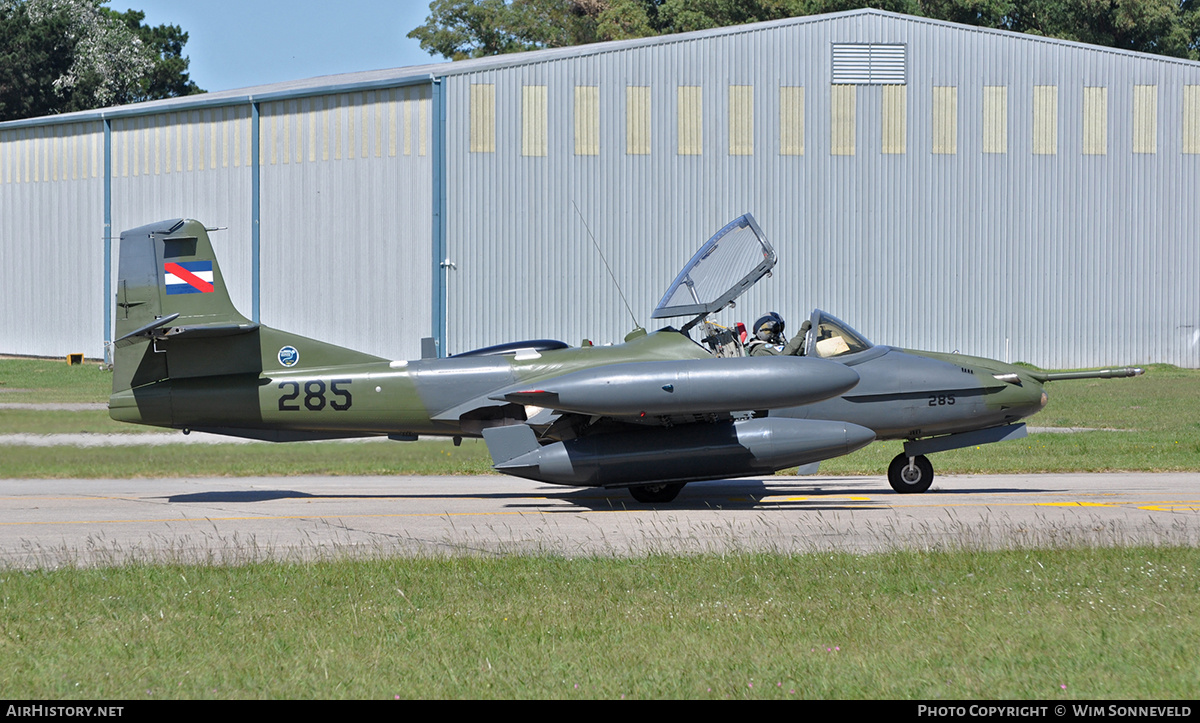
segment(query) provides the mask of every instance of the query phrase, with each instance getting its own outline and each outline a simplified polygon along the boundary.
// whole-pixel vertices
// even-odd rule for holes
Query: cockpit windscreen
[[[864,351],[872,347],[871,343],[853,329],[833,316],[819,311],[814,313],[815,345],[816,356],[824,358],[831,358]]]

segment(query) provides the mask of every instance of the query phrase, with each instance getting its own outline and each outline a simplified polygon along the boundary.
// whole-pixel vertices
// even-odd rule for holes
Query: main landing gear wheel
[[[670,484],[663,484],[641,485],[629,487],[629,491],[636,500],[643,503],[665,503],[673,501],[684,487],[684,483]]]
[[[888,480],[893,489],[899,494],[922,493],[929,489],[934,478],[933,465],[924,455],[918,455],[912,458],[912,465],[910,466],[908,455],[901,453],[892,460],[888,470]]]

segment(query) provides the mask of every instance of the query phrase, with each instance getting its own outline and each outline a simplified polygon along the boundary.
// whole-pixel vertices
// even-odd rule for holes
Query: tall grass
[[[554,556],[430,557],[294,564],[273,562],[227,567],[172,565],[0,573],[0,687],[9,697],[29,699],[106,698],[637,698],[1194,699],[1200,686],[1200,552],[1192,548],[1108,548],[1059,550],[904,552],[862,556],[840,553],[796,555],[752,554],[568,559]]]

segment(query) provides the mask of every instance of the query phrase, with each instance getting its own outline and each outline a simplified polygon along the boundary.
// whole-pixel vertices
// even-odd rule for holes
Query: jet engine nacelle
[[[682,482],[763,474],[843,455],[865,446],[875,439],[874,433],[865,427],[836,421],[767,418],[588,436],[539,447],[533,430],[524,424],[483,430],[498,472],[555,484],[614,487],[663,482]]]
[[[718,359],[636,362],[604,366],[561,375],[544,383],[507,390],[490,398],[573,413],[604,416],[699,414],[732,410],[754,410],[797,406],[841,395],[854,387],[860,378],[853,369],[835,362],[809,357],[780,356]]]

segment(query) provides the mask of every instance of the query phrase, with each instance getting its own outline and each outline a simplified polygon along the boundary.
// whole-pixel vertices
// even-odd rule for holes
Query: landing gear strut
[[[684,483],[672,484],[664,484],[641,485],[629,487],[630,494],[638,501],[644,503],[665,503],[673,501],[684,486]]]
[[[888,480],[893,489],[899,494],[922,493],[929,489],[934,478],[933,465],[924,455],[918,455],[914,457],[901,453],[892,460],[888,470]]]

